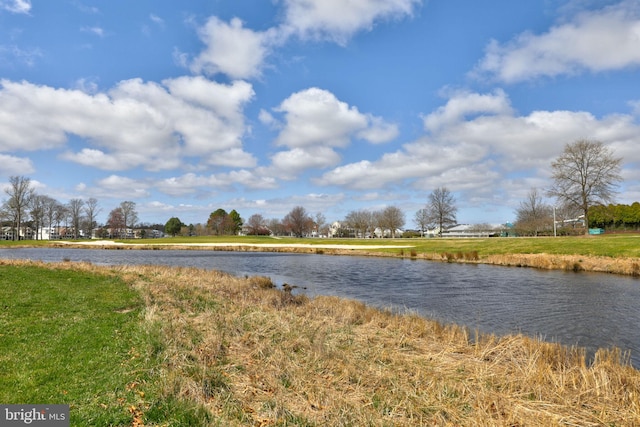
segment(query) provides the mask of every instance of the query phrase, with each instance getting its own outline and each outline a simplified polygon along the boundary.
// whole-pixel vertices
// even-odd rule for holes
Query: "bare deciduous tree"
[[[315,222],[316,230],[318,237],[324,234],[326,234],[327,229],[326,218],[324,214],[320,212],[317,212],[315,216]]]
[[[367,230],[368,232],[372,226],[372,213],[369,211],[364,209],[349,212],[345,218],[345,223],[348,227],[352,228],[355,232],[355,237],[366,237]]]
[[[77,240],[79,238],[79,234],[81,225],[84,201],[80,199],[72,199],[68,202],[67,206],[71,220],[71,224],[73,228],[73,238]]]
[[[86,217],[86,230],[88,238],[92,238],[93,232],[96,226],[96,218],[98,214],[101,210],[98,206],[98,201],[94,198],[90,198],[86,201],[84,209]]]
[[[515,225],[520,233],[529,234],[536,236],[542,231],[551,229],[553,225],[552,207],[548,204],[544,203],[542,197],[536,188],[532,188],[524,201],[521,201],[516,213],[516,221]]]
[[[43,205],[43,210],[44,220],[49,230],[49,239],[55,236],[59,237],[58,233],[53,231],[53,225],[56,220],[56,214],[58,210],[58,206],[61,204],[57,200],[48,196],[44,196]]]
[[[138,214],[136,210],[136,203],[132,201],[125,201],[120,204],[120,208],[122,211],[123,219],[125,228],[129,228],[133,229],[138,221]]]
[[[455,199],[452,193],[445,187],[440,187],[435,190],[429,195],[429,199],[427,207],[431,221],[435,225],[437,225],[439,229],[438,233],[441,237],[444,227],[451,225],[455,225],[457,221],[456,217],[457,209],[455,205]]]
[[[267,221],[267,226],[273,235],[278,236],[284,235],[286,232],[285,228],[282,222],[282,220],[276,218],[272,218]]]
[[[314,223],[312,219],[303,206],[297,206],[292,209],[285,217],[282,222],[286,229],[297,237],[302,237],[311,231]]]
[[[26,214],[26,210],[30,201],[34,194],[34,189],[32,188],[30,178],[22,176],[11,176],[9,180],[9,187],[4,190],[9,197],[9,198],[5,203],[7,212],[13,223],[16,231],[12,236],[13,240],[20,239],[21,230],[23,219]]]
[[[42,239],[42,233],[43,227],[45,220],[45,207],[48,196],[41,195],[35,194],[31,199],[29,204],[30,208],[30,213],[31,219],[33,223],[33,227],[35,232],[35,240]]]
[[[110,229],[110,233],[112,238],[119,238],[126,237],[126,224],[122,207],[117,207],[110,212],[107,221],[106,226]]]
[[[68,209],[66,205],[60,203],[56,203],[55,207],[54,216],[54,221],[56,224],[56,228],[58,231],[58,236],[61,238],[68,238],[66,227],[68,220],[69,214]],[[65,228],[64,233],[60,233],[60,226],[61,222],[65,224]]]
[[[381,228],[390,230],[391,236],[393,238],[395,238],[396,229],[397,230],[403,227],[405,223],[405,215],[398,207],[394,206],[388,206],[381,211],[379,219]]]
[[[267,227],[267,222],[261,214],[254,214],[249,217],[246,224],[248,231],[248,235],[266,235],[270,233]]]
[[[417,225],[421,232],[421,236],[423,236],[428,227],[431,223],[431,219],[429,213],[429,211],[425,208],[417,210],[414,217],[414,223]]]
[[[584,140],[580,140],[566,145],[562,154],[552,162],[552,177],[554,185],[547,193],[560,201],[576,208],[584,215],[585,233],[588,233],[589,223],[588,212],[590,207],[598,203],[604,203],[612,201],[617,183],[621,181],[620,169],[622,159],[614,156],[613,152],[600,141]]]

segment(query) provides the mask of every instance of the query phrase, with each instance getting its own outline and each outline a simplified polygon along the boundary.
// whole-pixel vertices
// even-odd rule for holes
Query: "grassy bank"
[[[71,425],[78,426],[132,425],[141,420],[139,408],[144,407],[164,412],[161,418],[169,420],[189,420],[195,410],[184,404],[158,400],[159,387],[151,381],[153,369],[158,369],[159,363],[150,351],[149,330],[141,319],[146,310],[140,293],[116,275],[84,269],[59,268],[20,262],[11,262],[0,265],[0,402],[22,404],[57,403],[70,405]]]
[[[520,254],[537,254],[572,255],[640,258],[640,234],[582,236],[497,238],[472,238],[468,239],[446,238],[382,239],[311,239],[234,236],[180,237],[149,240],[130,240],[121,242],[152,244],[156,243],[167,244],[197,244],[212,243],[217,244],[232,243],[255,244],[305,244],[320,246],[329,244],[342,245],[353,245],[392,246],[403,245],[410,246],[418,254],[466,253],[477,252],[481,258],[491,255]],[[377,251],[397,253],[398,249],[377,249]]]
[[[399,315],[377,310],[356,302],[327,297],[309,299],[273,288],[268,278],[239,278],[220,273],[183,268],[147,267],[97,267],[87,264],[46,265],[16,262],[1,266],[3,355],[3,370],[0,401],[24,400],[69,403],[83,422],[89,416],[115,424],[134,425],[137,419],[148,425],[219,425],[224,426],[267,425],[342,426],[477,425],[640,425],[640,372],[630,367],[626,358],[616,351],[599,351],[592,366],[586,365],[584,352],[519,336],[499,338],[470,336],[465,330],[409,315]],[[97,327],[78,329],[76,338],[90,348],[74,350],[72,338],[57,345],[26,327],[48,330],[50,335],[70,334],[86,318]],[[32,304],[49,294],[40,314],[33,314]],[[19,360],[40,359],[28,369],[20,367]],[[48,374],[64,365],[71,371],[55,375]],[[76,294],[71,315],[67,299]],[[25,274],[19,283],[14,274]],[[62,326],[56,334],[55,319]],[[25,291],[15,292],[16,284]]]
[[[186,245],[190,244],[197,245],[213,244],[217,245],[232,244],[259,245],[268,245],[272,244],[283,245],[289,244],[293,245],[306,244],[317,247],[325,245],[353,245],[394,246],[401,245],[411,247],[404,252],[414,251],[418,254],[470,253],[477,252],[479,257],[483,258],[494,255],[527,254],[575,255],[620,258],[640,258],[640,234],[606,234],[594,236],[533,237],[503,238],[473,238],[469,239],[447,238],[381,239],[311,239],[259,237],[253,236],[220,236],[182,237],[155,239],[118,240],[115,242],[137,245]],[[30,241],[0,241],[0,247],[25,246],[59,246],[59,241]],[[372,252],[381,252],[398,253],[398,249],[382,249],[372,249]],[[87,243],[86,239],[78,243]]]

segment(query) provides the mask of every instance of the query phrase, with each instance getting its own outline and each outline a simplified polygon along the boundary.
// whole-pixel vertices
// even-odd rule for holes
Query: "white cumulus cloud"
[[[343,147],[349,144],[354,137],[359,137],[374,143],[385,142],[397,136],[397,127],[377,117],[361,113],[357,108],[339,100],[332,92],[318,88],[310,88],[293,94],[281,103],[276,111],[284,114],[284,126],[276,140],[276,145],[291,147],[302,147],[320,144],[325,146],[338,147]]]
[[[277,169],[279,178],[284,179],[294,179],[299,173],[308,169],[323,169],[337,165],[340,161],[340,156],[331,147],[316,146],[318,147],[294,148],[291,150],[283,151],[276,153],[272,158],[272,165]]]
[[[233,82],[227,85],[207,80],[202,77],[182,77],[165,80],[161,84],[134,79],[120,82],[108,92],[91,94],[80,90],[60,89],[23,82],[0,81],[0,125],[0,150],[6,152],[66,148],[70,134],[76,136],[86,144],[77,151],[67,150],[62,157],[88,166],[109,170],[124,170],[141,166],[149,170],[172,169],[181,166],[185,157],[198,158],[202,164],[235,167],[254,167],[256,159],[242,150],[242,139],[246,131],[243,108],[255,96],[251,87],[247,82]]]
[[[269,113],[262,111],[260,115],[262,122],[280,130],[275,142],[277,146],[289,148],[273,154],[271,169],[273,174],[283,179],[293,179],[300,173],[308,169],[324,169],[337,165],[340,161],[340,155],[335,149],[348,147],[354,139],[361,139],[375,144],[395,139],[399,132],[397,126],[370,114],[363,114],[356,107],[338,99],[332,92],[314,87],[293,94],[283,101],[274,111],[283,115],[282,124]]]
[[[317,88],[312,88],[292,94],[275,110],[285,115],[285,127],[280,133],[276,141],[277,145],[292,147],[301,147],[319,144],[336,147],[347,146],[353,134],[366,128],[368,124],[367,117],[359,112],[357,108],[339,100],[331,92]]]
[[[97,182],[97,189],[93,190],[100,196],[119,198],[125,200],[134,200],[147,197],[150,195],[150,184],[144,180],[139,180],[117,175],[111,175],[103,179],[102,179]]]
[[[325,39],[344,44],[355,33],[362,30],[370,30],[377,21],[388,19],[401,18],[412,15],[417,5],[422,4],[421,0],[352,0],[348,1],[340,0],[283,0],[285,11],[285,24],[286,30],[297,35],[302,38]]]
[[[640,125],[634,116],[618,114],[599,118],[590,113],[582,111],[534,111],[526,115],[518,115],[511,109],[509,100],[503,92],[498,91],[493,94],[482,94],[462,92],[453,95],[445,104],[424,118],[427,135],[375,160],[364,160],[339,166],[323,174],[315,183],[321,185],[370,190],[410,185],[418,189],[433,188],[445,184],[454,191],[465,190],[480,194],[492,188],[503,188],[501,181],[525,172],[541,179],[548,178],[551,161],[560,154],[565,145],[578,139],[587,138],[599,140],[611,147],[627,168],[640,163]]]
[[[598,10],[582,12],[571,21],[555,26],[544,34],[522,33],[513,40],[502,44],[494,40],[489,43],[484,57],[473,72],[478,75],[484,75],[506,83],[513,83],[541,77],[552,77],[560,75],[573,75],[586,70],[596,72],[640,66],[640,4],[635,0],[628,0],[612,6],[608,6]]]
[[[157,183],[157,191],[173,196],[183,196],[187,194],[200,193],[210,193],[214,190],[228,190],[232,189],[236,186],[240,186],[251,189],[272,189],[278,186],[274,178],[262,176],[259,171],[242,169],[223,173],[207,175],[200,175],[193,173],[189,173],[179,176],[163,179]]]
[[[21,175],[27,175],[33,173],[35,170],[33,163],[30,159],[22,157],[18,157],[5,154],[0,154],[0,174],[4,176]]]
[[[436,131],[447,125],[458,122],[462,119],[475,115],[500,114],[509,114],[511,110],[509,99],[505,92],[501,90],[497,90],[492,94],[481,94],[469,92],[460,92],[456,93],[447,101],[446,105],[440,107],[434,112],[426,116],[424,120],[425,129],[429,131]]]
[[[205,49],[194,59],[190,65],[191,70],[196,73],[204,73],[210,75],[221,73],[235,79],[245,79],[260,76],[266,56],[270,53],[270,32],[260,33],[244,27],[243,22],[237,18],[233,18],[228,24],[213,15],[198,32],[201,39],[206,45]]]
[[[413,15],[418,5],[422,4],[422,0],[315,0],[282,0],[283,14],[282,23],[263,31],[255,31],[246,27],[243,21],[236,17],[227,22],[213,15],[198,30],[198,34],[205,47],[192,61],[183,52],[175,52],[176,61],[183,66],[188,66],[192,72],[209,75],[224,74],[233,79],[248,79],[260,77],[268,57],[276,47],[283,45],[294,35],[304,40],[330,41],[343,45],[358,31],[371,30],[378,21],[404,18]]]

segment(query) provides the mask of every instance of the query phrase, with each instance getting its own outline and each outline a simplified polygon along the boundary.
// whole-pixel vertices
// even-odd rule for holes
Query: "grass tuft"
[[[261,289],[272,289],[276,287],[271,278],[263,276],[252,276],[254,277],[249,277],[248,279],[250,286],[255,287]]]
[[[631,267],[631,275],[634,277],[640,277],[640,263],[634,262]]]
[[[442,254],[443,259],[450,263],[454,261],[455,259],[455,255],[452,253],[446,252]]]
[[[471,252],[466,252],[464,256],[464,259],[468,261],[477,261],[479,260],[479,256],[478,251],[469,251]]]

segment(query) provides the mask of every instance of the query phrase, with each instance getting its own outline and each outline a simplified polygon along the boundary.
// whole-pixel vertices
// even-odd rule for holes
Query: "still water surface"
[[[225,271],[237,275],[267,275],[277,284],[289,283],[305,288],[300,291],[310,295],[332,295],[356,299],[379,307],[413,311],[421,315],[466,326],[474,330],[498,334],[521,333],[571,345],[586,347],[590,355],[598,348],[615,346],[631,352],[633,366],[640,367],[640,280],[629,277],[590,273],[580,273],[406,260],[400,259],[277,253],[225,252],[202,250],[162,250],[158,251],[136,250],[121,250],[14,248],[0,250],[0,258],[27,259],[57,262],[67,259],[73,261],[88,261],[97,265],[148,264],[187,266]]]

